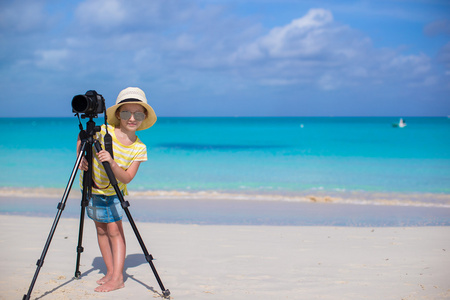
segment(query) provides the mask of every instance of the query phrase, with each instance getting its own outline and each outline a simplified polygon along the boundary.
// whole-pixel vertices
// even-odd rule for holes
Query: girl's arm
[[[100,162],[107,162],[109,163],[114,174],[117,180],[121,181],[123,183],[127,184],[132,181],[136,174],[140,165],[140,161],[134,161],[131,165],[127,170],[122,169],[112,158],[110,154],[110,153],[105,150],[101,150],[101,151],[97,153],[97,157],[99,158]]]

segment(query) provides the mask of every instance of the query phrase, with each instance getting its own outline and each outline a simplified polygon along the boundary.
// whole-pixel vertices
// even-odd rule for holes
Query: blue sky
[[[70,103],[73,96],[93,89],[104,96],[108,106],[113,105],[119,91],[127,86],[140,86],[159,116],[450,116],[450,2],[446,0],[310,1],[276,0],[243,1],[197,0],[91,0],[87,1],[23,0],[0,2],[0,85],[2,91],[0,117],[63,117],[72,115]]]

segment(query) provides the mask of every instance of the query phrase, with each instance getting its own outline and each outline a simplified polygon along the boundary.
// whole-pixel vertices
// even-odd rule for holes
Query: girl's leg
[[[108,281],[102,285],[96,288],[95,291],[102,292],[107,292],[118,289],[124,287],[123,276],[125,256],[126,256],[126,246],[122,223],[122,221],[118,221],[111,223],[107,223],[107,234],[109,241],[110,248],[112,255],[112,261],[113,267],[111,275]]]
[[[113,273],[114,267],[113,260],[113,256],[111,248],[110,241],[108,235],[107,223],[103,223],[94,221],[96,228],[99,247],[107,269],[107,272],[105,276],[97,281],[97,284],[101,285],[109,281]]]

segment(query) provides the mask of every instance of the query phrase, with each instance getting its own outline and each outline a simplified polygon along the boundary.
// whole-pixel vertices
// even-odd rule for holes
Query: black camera
[[[72,102],[72,106],[73,112],[78,113],[82,113],[88,116],[93,117],[97,117],[97,114],[103,113],[105,109],[105,100],[102,95],[98,94],[95,90],[88,90],[85,95],[78,95],[74,96]]]

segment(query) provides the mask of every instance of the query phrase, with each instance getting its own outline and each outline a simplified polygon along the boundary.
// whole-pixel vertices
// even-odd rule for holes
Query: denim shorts
[[[95,221],[103,223],[110,223],[122,220],[123,214],[124,212],[119,199],[117,195],[109,196],[93,194],[91,200],[90,198],[89,203],[86,208],[88,216]]]

